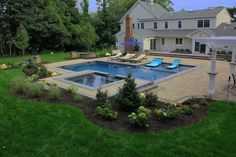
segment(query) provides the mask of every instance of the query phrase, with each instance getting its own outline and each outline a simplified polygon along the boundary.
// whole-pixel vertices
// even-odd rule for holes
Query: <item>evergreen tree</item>
[[[29,37],[27,31],[23,25],[21,23],[19,27],[18,27],[14,41],[15,46],[18,48],[22,50],[23,56],[25,52],[25,50],[29,45]]]

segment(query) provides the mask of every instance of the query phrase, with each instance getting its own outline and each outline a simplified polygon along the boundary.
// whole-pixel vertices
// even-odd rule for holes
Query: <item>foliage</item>
[[[37,73],[38,69],[37,65],[31,60],[33,59],[29,59],[27,63],[23,68],[22,71],[28,76],[30,76]]]
[[[51,85],[49,88],[49,96],[52,100],[56,100],[60,97],[61,93],[61,91],[57,85]]]
[[[151,116],[151,110],[147,109],[143,106],[140,106],[137,111],[137,113],[132,112],[134,113],[132,113],[128,116],[129,120],[130,123],[140,127],[148,127],[148,120]]]
[[[102,49],[96,52],[98,58],[99,57],[105,57],[107,53],[111,54],[113,52],[111,51],[113,50],[109,49],[103,48],[105,49]]]
[[[96,112],[95,110],[95,115],[96,115],[103,118],[107,120],[114,120],[118,118],[118,112],[114,111],[112,108],[111,104],[108,102],[104,102],[106,103],[102,105],[97,107]]]
[[[21,77],[14,78],[11,83],[11,87],[15,92],[20,94],[25,92],[25,82],[26,78],[21,76]]]
[[[21,24],[20,24],[19,28],[17,30],[16,35],[14,41],[15,46],[20,49],[22,50],[24,56],[25,49],[29,46],[29,38],[28,33],[24,26]]]
[[[145,98],[143,100],[143,105],[148,106],[153,106],[157,105],[158,99],[158,98],[155,94],[151,93],[147,93],[145,96]]]
[[[233,8],[227,8],[231,16],[234,20],[235,22],[236,20],[236,7],[231,7]]]
[[[50,76],[50,74],[46,67],[44,65],[40,65],[38,68],[37,73],[36,73],[39,77],[40,78],[44,78]]]
[[[108,98],[108,96],[107,91],[103,92],[100,88],[97,90],[96,99],[96,103],[99,104],[99,105],[104,103],[107,102]]]
[[[157,109],[156,108],[154,112],[159,119],[174,119],[178,117],[181,113],[181,111],[176,105],[172,104],[173,105],[169,105],[165,110],[165,108]]]
[[[187,115],[193,115],[194,113],[193,106],[197,104],[191,105],[193,107],[187,106],[189,105],[180,104],[176,104],[176,107],[183,113]]]
[[[79,94],[78,88],[76,88],[76,87],[72,85],[68,87],[67,91],[71,94],[72,94],[73,100],[76,101],[80,101],[81,100],[81,96]]]
[[[29,94],[34,97],[38,97],[42,95],[44,91],[44,84],[41,82],[35,82],[35,84],[34,82],[30,88],[29,89],[30,94],[29,92]]]
[[[119,89],[119,92],[116,97],[116,101],[119,103],[121,108],[125,110],[130,110],[135,109],[139,107],[141,103],[141,99],[139,95],[139,94],[136,89],[136,85],[135,81],[132,77],[131,74],[128,74],[127,79],[126,77],[125,82],[122,88]]]

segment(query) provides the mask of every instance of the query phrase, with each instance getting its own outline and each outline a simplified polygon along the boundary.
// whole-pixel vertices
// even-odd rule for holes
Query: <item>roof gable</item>
[[[149,13],[154,17],[152,18],[158,18],[164,13],[168,13],[168,11],[163,8],[163,7],[156,3],[152,4],[154,5],[149,5],[147,2],[138,0],[126,13],[121,19],[119,22],[122,22],[129,13],[139,4]]]

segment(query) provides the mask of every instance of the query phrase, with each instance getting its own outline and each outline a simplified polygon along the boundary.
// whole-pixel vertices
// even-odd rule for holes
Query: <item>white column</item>
[[[207,74],[209,74],[209,81],[208,94],[210,95],[214,95],[215,93],[215,82],[217,73],[216,70],[216,62],[217,52],[215,51],[212,52],[211,65],[211,71]]]
[[[195,38],[192,38],[192,54],[195,54]]]
[[[230,70],[229,75],[230,76],[235,72],[236,62],[236,47],[233,47],[232,50],[232,56],[230,64],[229,62],[230,66]]]
[[[207,54],[205,55],[209,54],[210,50],[209,44],[206,44],[205,54]]]

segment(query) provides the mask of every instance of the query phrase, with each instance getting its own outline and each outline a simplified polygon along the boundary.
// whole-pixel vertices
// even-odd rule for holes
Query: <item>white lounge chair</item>
[[[114,56],[112,56],[108,59],[113,60],[119,59],[120,56],[121,58],[122,54],[123,53],[119,52]]]
[[[128,61],[132,59],[136,54],[127,53],[124,57],[119,57],[119,60],[122,61]]]
[[[136,58],[134,58],[129,61],[133,62],[137,63],[135,62],[140,62],[144,60],[145,58],[146,60],[146,54],[142,54]]]

